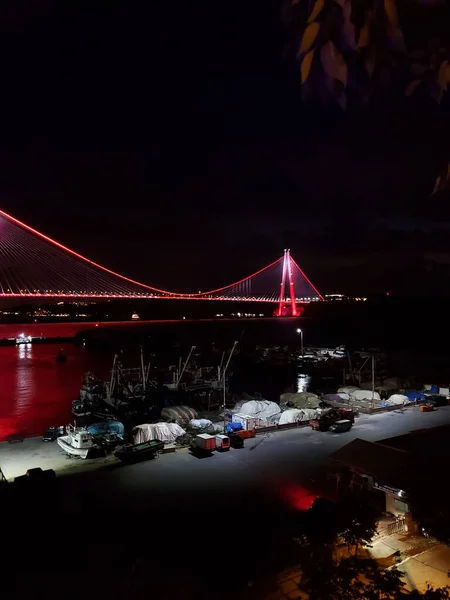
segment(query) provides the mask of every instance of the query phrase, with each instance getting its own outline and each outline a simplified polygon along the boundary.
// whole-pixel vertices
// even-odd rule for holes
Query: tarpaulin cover
[[[426,384],[428,385],[424,385],[424,392],[429,393],[435,394],[439,394],[439,388],[437,385],[433,384]]]
[[[269,424],[274,416],[279,414],[281,410],[279,405],[273,402],[266,400],[252,400],[243,404],[240,412],[249,416],[257,417],[260,421],[261,425]]]
[[[87,428],[88,433],[95,435],[96,434],[111,434],[124,435],[124,426],[121,422],[115,421],[105,421],[89,425]]]
[[[289,409],[280,414],[279,425],[280,425],[304,421],[308,421],[311,419],[316,418],[317,414],[317,411],[310,409]]]
[[[319,406],[320,402],[319,397],[315,394],[311,392],[300,392],[298,393],[285,393],[280,396],[280,401],[283,403],[290,403],[294,407],[299,409],[302,408],[315,408]]]
[[[340,403],[344,402],[350,398],[347,394],[325,394],[322,399],[326,402],[340,402]],[[342,396],[347,396],[346,398]]]
[[[405,395],[409,400],[410,401],[422,400],[426,398],[425,394],[421,392],[417,391],[407,391],[406,390]]]
[[[380,401],[380,396],[377,392],[373,392],[370,390],[354,390],[350,395],[352,399],[357,400],[372,400],[372,398],[375,400]]]
[[[213,425],[211,420],[207,419],[192,419],[189,424],[191,428],[196,429],[205,429],[209,428],[213,429]]]
[[[409,404],[409,400],[407,396],[405,395],[397,394],[393,394],[387,399],[386,404],[391,405],[403,405],[407,403]]]
[[[239,423],[231,422],[226,425],[225,431],[228,433],[235,431],[239,431],[243,429],[243,427],[241,423]]]
[[[349,385],[350,386],[343,386],[338,389],[338,393],[345,393],[350,394],[355,391],[360,389],[358,387]]]
[[[176,406],[172,407],[163,408],[160,415],[165,419],[174,421],[182,426],[187,426],[192,419],[197,419],[198,413],[192,408],[185,406]]]
[[[172,443],[179,437],[187,433],[177,423],[158,423],[156,424],[143,424],[134,428],[132,433],[134,445],[135,444],[141,443],[152,440],[158,440],[167,443]]]

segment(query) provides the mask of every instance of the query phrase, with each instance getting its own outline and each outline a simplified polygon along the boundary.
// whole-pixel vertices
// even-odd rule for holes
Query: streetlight
[[[301,335],[301,353],[303,359],[304,353],[303,334],[303,330],[301,328],[297,328],[296,332]]]

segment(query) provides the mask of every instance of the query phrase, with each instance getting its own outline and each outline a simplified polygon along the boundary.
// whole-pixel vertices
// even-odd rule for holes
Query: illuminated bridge
[[[278,317],[289,313],[295,317],[299,313],[298,304],[324,300],[321,295],[297,264],[288,250],[277,260],[256,272],[236,282],[214,290],[192,294],[178,293],[159,289],[134,280],[101,266],[0,210],[0,297],[13,298],[59,298],[110,299],[127,298],[189,300],[205,300],[278,303],[276,311]]]

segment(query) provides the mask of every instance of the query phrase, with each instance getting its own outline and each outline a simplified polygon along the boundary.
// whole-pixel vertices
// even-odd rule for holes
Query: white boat
[[[21,333],[16,339],[16,345],[28,344],[32,343],[32,337],[24,334],[25,333]]]
[[[68,425],[67,431],[67,435],[62,436],[57,438],[57,443],[67,454],[80,457],[83,459],[87,458],[90,450],[94,447],[94,443],[91,434],[88,433],[86,429],[76,429]]]

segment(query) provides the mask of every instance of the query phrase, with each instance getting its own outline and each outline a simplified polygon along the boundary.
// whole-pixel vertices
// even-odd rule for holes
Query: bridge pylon
[[[301,313],[297,308],[293,277],[292,274],[292,260],[289,249],[285,249],[284,252],[282,275],[280,287],[279,305],[276,314],[278,316],[286,316],[287,309],[291,311],[291,316],[297,316]],[[288,284],[288,290],[286,290],[286,284]]]

